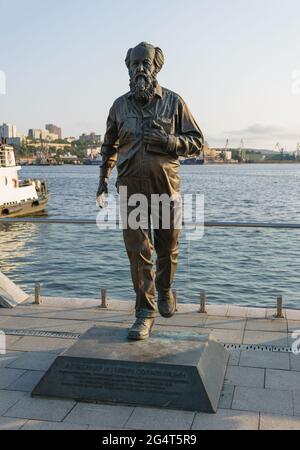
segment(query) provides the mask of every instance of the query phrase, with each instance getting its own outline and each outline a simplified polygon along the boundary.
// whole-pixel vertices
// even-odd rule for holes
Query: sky
[[[29,128],[43,128],[47,122],[62,126],[64,136],[77,136],[83,132],[104,133],[108,111],[114,100],[128,91],[128,74],[124,61],[128,49],[144,40],[162,48],[165,55],[165,65],[158,77],[160,84],[178,93],[184,98],[202,130],[210,146],[223,146],[228,138],[231,147],[237,147],[243,138],[246,147],[274,149],[277,142],[288,150],[294,150],[300,139],[300,0],[171,0],[0,0],[1,31],[0,36],[0,122],[15,123],[19,132],[27,132]],[[6,81],[4,96],[3,81],[4,77]]]

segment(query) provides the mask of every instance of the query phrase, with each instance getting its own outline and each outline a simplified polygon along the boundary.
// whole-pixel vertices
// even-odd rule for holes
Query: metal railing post
[[[278,296],[277,299],[277,313],[275,314],[275,318],[284,318],[283,311],[283,298],[282,296]]]
[[[206,307],[206,293],[203,289],[203,291],[201,291],[200,298],[200,308],[199,313],[203,314],[207,314]]]
[[[40,283],[36,283],[35,286],[35,304],[40,305],[41,303],[41,287]]]
[[[107,300],[107,289],[101,289],[101,303],[100,308],[103,309],[108,309]]]

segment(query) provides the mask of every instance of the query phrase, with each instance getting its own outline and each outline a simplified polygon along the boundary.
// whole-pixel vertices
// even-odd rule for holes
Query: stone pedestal
[[[93,327],[76,342],[73,346],[58,357],[34,390],[32,396],[52,397],[99,403],[121,403],[131,405],[209,412],[216,412],[224,380],[229,355],[222,345],[217,342],[210,336],[201,334],[164,331],[154,331],[148,340],[136,342],[127,340],[127,329],[112,327]]]
[[[9,308],[14,308],[19,304],[27,300],[30,297],[14,283],[10,280],[0,271],[0,307]]]

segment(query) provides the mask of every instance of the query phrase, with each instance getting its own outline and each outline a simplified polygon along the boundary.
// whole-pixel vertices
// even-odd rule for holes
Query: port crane
[[[279,142],[278,141],[275,147],[275,151],[279,152],[281,155],[281,160],[285,159],[284,158],[284,148],[282,147],[281,146]]]
[[[229,139],[226,140],[225,148],[221,151],[220,155],[220,159],[223,161],[225,161],[226,157],[226,152],[228,151],[229,147]]]
[[[247,158],[246,157],[246,153],[243,139],[241,139],[240,144],[238,151],[238,156],[239,162],[245,162]]]

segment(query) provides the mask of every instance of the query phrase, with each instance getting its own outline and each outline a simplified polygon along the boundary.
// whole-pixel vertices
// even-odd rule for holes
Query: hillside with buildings
[[[17,132],[17,125],[5,123],[0,127],[0,140],[3,140],[14,147],[18,160],[22,164],[40,164],[44,165],[57,164],[100,164],[101,160],[101,154],[102,136],[94,132],[88,133],[83,133],[78,137],[63,137],[62,128],[53,124],[46,124],[44,129],[36,128],[30,128],[26,134]],[[287,150],[282,148],[278,142],[273,150],[267,149],[260,149],[246,148],[242,139],[239,148],[231,148],[227,139],[225,146],[221,148],[211,147],[206,141],[202,154],[194,160],[187,161],[193,164],[226,164],[249,163],[263,163],[282,162],[287,163],[300,162],[300,144],[298,143],[295,150]]]

